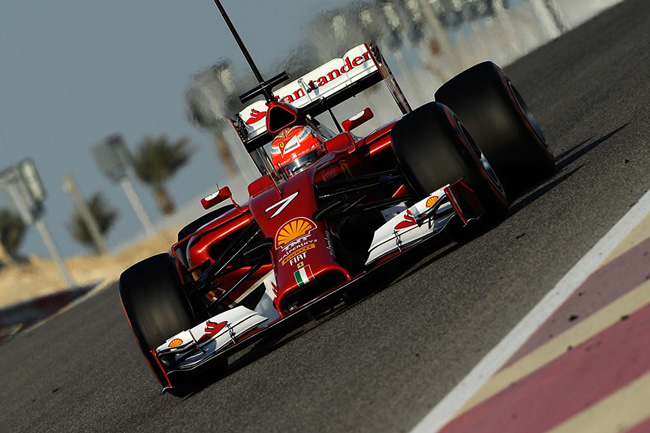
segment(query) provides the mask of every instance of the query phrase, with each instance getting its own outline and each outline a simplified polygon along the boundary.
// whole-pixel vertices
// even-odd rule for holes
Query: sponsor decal
[[[299,192],[300,191],[296,191],[296,192],[287,197],[282,199],[266,209],[264,212],[267,213],[272,210],[278,208],[269,218],[270,219],[276,216],[284,210],[291,202],[294,199],[298,196]]]
[[[275,239],[276,249],[281,250],[280,256],[278,258],[278,263],[284,267],[287,263],[292,266],[306,259],[308,251],[315,249],[319,240],[311,238],[311,232],[316,229],[316,224],[307,218],[299,217],[285,223],[278,231]]]
[[[289,128],[284,128],[274,139],[271,147],[272,155],[277,154],[284,155],[284,152],[287,141],[290,137],[290,132],[293,130]]]
[[[397,224],[394,228],[396,231],[407,228],[417,225],[417,223],[410,210],[407,209],[406,213],[404,215],[404,220]]]
[[[285,251],[295,243],[309,237],[311,232],[315,229],[316,225],[309,219],[302,217],[298,217],[284,224],[278,231],[276,235],[276,249],[282,248]]]
[[[334,250],[332,244],[331,237],[329,232],[326,232],[326,247],[330,252],[331,254],[335,255]]]
[[[341,169],[348,178],[354,177],[351,171],[349,166],[346,161],[341,161],[339,164],[339,165]]]
[[[175,338],[168,344],[168,348],[172,348],[177,347],[183,344],[183,340],[179,338]]]
[[[285,143],[281,143],[279,147],[283,156],[286,152],[290,152],[293,151],[299,147],[300,146],[300,142],[299,141],[296,137],[292,137],[289,141]]]
[[[271,282],[272,290],[276,297],[278,294],[278,289],[277,285],[273,282]]]
[[[223,322],[215,323],[210,321],[206,321],[206,326],[204,330],[204,334],[197,340],[197,343],[201,343],[208,340],[213,337],[221,331],[227,324],[227,322]]]
[[[306,265],[298,269],[294,274],[295,279],[299,286],[302,286],[307,283],[313,280],[314,278],[310,265]]]
[[[333,69],[327,73],[314,80],[311,80],[290,94],[280,97],[280,102],[292,103],[306,96],[306,92],[310,92],[326,85],[342,76],[346,79],[345,74],[371,60],[370,53],[367,51],[362,54],[353,58],[347,57],[343,60],[342,65]],[[251,111],[250,118],[245,122],[249,125],[256,123],[265,117],[266,111],[262,112],[253,109]]]
[[[298,262],[306,259],[307,251],[308,251],[316,247],[315,243],[311,243],[298,248],[282,257],[281,261],[281,265],[284,266],[288,261],[291,266]]]
[[[288,263],[292,265],[300,261],[305,259],[309,250],[316,248],[317,239],[311,239],[309,234],[281,248],[283,253],[281,257],[278,260],[282,266],[286,265]]]
[[[429,208],[433,206],[439,199],[439,197],[435,196],[431,196],[433,197],[429,197],[426,202],[426,207]]]
[[[251,109],[251,117],[245,122],[250,125],[257,122],[265,117],[267,113],[266,111],[262,112],[259,111],[255,109]]]
[[[298,141],[302,143],[303,142],[307,139],[311,137],[311,128],[307,127],[304,127],[297,137]]]
[[[343,65],[333,69],[327,73],[315,80],[311,80],[305,84],[309,91],[312,91],[324,86],[330,82],[339,78],[344,74],[348,73],[357,67],[362,65],[366,62],[371,60],[370,53],[367,51],[361,55],[353,58],[347,57],[343,60]],[[291,103],[301,98],[305,97],[305,90],[301,88],[292,93],[281,98],[280,101]]]

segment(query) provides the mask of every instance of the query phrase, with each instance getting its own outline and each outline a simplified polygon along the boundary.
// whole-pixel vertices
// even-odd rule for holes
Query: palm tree
[[[109,207],[102,193],[96,191],[86,203],[89,211],[97,224],[97,228],[102,236],[106,234],[113,226],[118,215],[118,211],[115,208]],[[95,253],[99,254],[98,246],[90,231],[85,220],[77,210],[68,226],[68,229],[75,240],[82,245],[93,249]]]
[[[236,108],[240,108],[235,93],[235,84],[233,80],[230,61],[220,61],[214,65],[196,74],[186,92],[185,97],[188,109],[187,114],[188,118],[192,123],[213,133],[218,157],[226,170],[229,176],[235,176],[238,171],[234,157],[224,136],[224,129],[228,123],[228,115],[236,111]]]
[[[165,186],[166,182],[176,173],[178,169],[187,163],[192,152],[189,146],[189,140],[183,137],[171,143],[165,135],[156,138],[148,136],[143,139],[133,156],[134,169],[137,177],[152,188],[155,200],[161,212],[166,215],[173,213],[175,209],[175,205]]]
[[[10,264],[14,263],[16,254],[19,247],[22,242],[26,227],[20,216],[9,210],[5,209],[0,209],[0,261]]]

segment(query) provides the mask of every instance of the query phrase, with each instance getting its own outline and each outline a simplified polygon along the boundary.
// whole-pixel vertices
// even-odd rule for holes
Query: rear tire
[[[119,295],[126,315],[138,343],[144,355],[161,384],[165,387],[170,386],[163,371],[156,361],[151,352],[173,335],[191,328],[194,324],[193,316],[188,302],[182,291],[182,287],[172,260],[168,254],[161,254],[149,258],[132,266],[122,273],[119,283]]]
[[[422,198],[445,185],[460,179],[475,192],[486,213],[480,220],[483,227],[502,220],[507,214],[508,204],[503,187],[486,159],[459,120],[449,108],[435,101],[422,106],[407,115],[395,124],[391,132],[392,146],[406,179],[418,196]]]
[[[458,116],[494,168],[509,195],[514,197],[543,179],[552,175],[555,170],[555,159],[547,143],[541,128],[524,100],[509,79],[498,66],[491,62],[484,62],[468,69],[445,83],[435,94],[435,100],[451,108]]]

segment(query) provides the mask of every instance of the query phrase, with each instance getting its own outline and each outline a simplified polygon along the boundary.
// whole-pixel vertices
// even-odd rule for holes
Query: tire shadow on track
[[[582,164],[557,178],[555,178],[549,182],[537,187],[523,196],[523,197],[515,202],[509,209],[508,218],[511,217],[545,195],[550,191],[567,180],[584,167],[584,165]]]
[[[571,164],[577,161],[589,152],[595,149],[607,141],[627,127],[630,123],[626,123],[591,143],[592,137],[585,140],[556,156],[556,172],[553,177],[540,185],[534,187],[523,194],[521,198],[510,207],[508,217],[512,216],[546,194],[557,186],[565,181],[586,165],[582,163],[572,170],[557,177],[561,172]]]
[[[626,123],[607,134],[587,145],[593,137],[587,139],[556,156],[556,170],[559,171],[566,167],[607,141],[627,127],[630,123]]]
[[[433,263],[452,253],[465,244],[461,243],[456,243],[449,239],[446,239],[430,246],[426,246],[428,251],[422,251],[421,253],[428,256],[432,254],[434,255],[429,257],[423,262],[417,263],[406,270],[406,271],[396,278],[395,283],[402,281],[417,273],[423,269],[429,266]],[[477,237],[490,230],[486,230],[486,231],[476,236]]]

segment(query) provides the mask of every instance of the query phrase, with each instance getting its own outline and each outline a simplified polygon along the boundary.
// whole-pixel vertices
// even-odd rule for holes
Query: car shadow
[[[520,197],[510,208],[509,213],[509,217],[515,214],[541,197],[569,178],[578,171],[583,168],[585,164],[581,164],[570,171],[562,173],[569,165],[577,161],[585,155],[607,141],[627,127],[630,123],[626,123],[606,134],[595,141],[591,141],[593,137],[586,139],[556,156],[556,171],[555,175],[544,183],[533,188],[524,193]]]
[[[258,342],[229,357],[227,369],[217,367],[203,369],[199,377],[189,379],[184,386],[176,388],[170,392],[174,396],[185,399],[190,398],[263,357],[310,332],[384,290],[404,278],[406,268],[409,273],[406,263],[408,259],[412,263],[414,255],[426,253],[436,247],[437,242],[433,242],[433,246],[424,244],[410,250],[402,256],[398,256],[373,273],[367,276],[363,283],[330,300],[323,301],[299,313],[289,323],[281,324],[271,330]],[[442,242],[443,246],[451,242]]]
[[[423,251],[421,252],[428,255],[425,261],[411,266],[396,279],[395,283],[402,281],[417,273],[421,270],[429,266],[433,263],[452,253],[465,244],[461,243],[456,243],[447,238],[446,238],[438,243],[427,247],[427,251]]]
[[[630,123],[626,123],[589,144],[587,144],[593,137],[588,138],[580,143],[556,156],[556,167],[558,171],[564,168],[607,141],[627,127]]]
[[[585,166],[582,164],[577,167],[548,182],[543,184],[535,189],[530,191],[515,202],[509,209],[508,218],[514,215],[538,199],[542,197],[557,186],[567,180]]]

